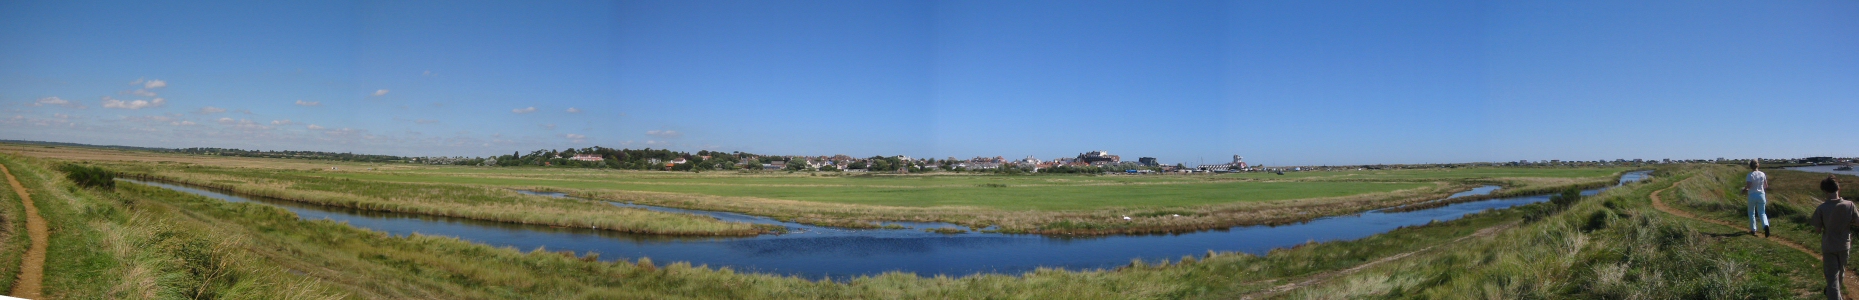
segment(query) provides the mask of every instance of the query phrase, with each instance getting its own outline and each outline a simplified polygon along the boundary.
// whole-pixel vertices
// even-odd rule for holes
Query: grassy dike
[[[1544,210],[1543,203],[1518,209],[1475,214],[1459,220],[1407,228],[1354,241],[1309,244],[1260,256],[1235,253],[1210,253],[1161,262],[1135,262],[1114,270],[1076,271],[1048,269],[1013,275],[987,274],[958,277],[924,277],[896,272],[839,282],[826,282],[632,258],[601,263],[589,253],[579,254],[491,247],[450,238],[414,235],[398,237],[323,220],[305,221],[282,209],[253,203],[234,203],[127,183],[112,192],[69,188],[43,165],[31,166],[37,189],[47,189],[61,205],[47,205],[55,223],[54,239],[68,246],[54,246],[53,270],[63,283],[51,285],[55,295],[67,298],[92,298],[134,294],[114,292],[143,278],[185,277],[192,272],[160,273],[205,261],[186,247],[113,248],[106,245],[148,244],[150,237],[169,236],[156,243],[223,245],[204,257],[233,257],[254,263],[225,264],[237,275],[217,286],[239,287],[266,284],[291,287],[301,297],[500,299],[504,298],[1028,298],[1233,298],[1318,274],[1345,269],[1388,256],[1444,244],[1484,228],[1512,223]],[[182,290],[194,281],[157,281],[156,287],[130,291]],[[213,294],[223,298],[268,298],[273,295]],[[212,291],[268,291],[283,290],[220,288]]]
[[[1385,298],[1626,299],[1653,298],[1717,299],[1792,299],[1819,298],[1821,283],[1819,261],[1803,253],[1722,226],[1679,217],[1652,208],[1649,194],[1670,187],[1661,197],[1670,203],[1695,199],[1695,195],[1722,194],[1723,186],[1712,182],[1730,172],[1720,165],[1686,165],[1660,168],[1651,182],[1628,185],[1635,188],[1610,190],[1572,205],[1565,211],[1545,216],[1490,238],[1477,239],[1336,279],[1322,285],[1284,296],[1298,299]],[[1684,181],[1697,176],[1700,180]]]
[[[1786,239],[1814,250],[1821,246],[1819,234],[1813,232],[1809,220],[1814,210],[1825,198],[1825,193],[1819,190],[1819,182],[1830,174],[1785,170],[1763,169],[1770,178],[1769,205],[1767,210],[1773,235]],[[1739,192],[1749,169],[1742,167],[1718,166],[1683,188],[1675,191],[1680,196],[1672,204],[1703,217],[1725,221],[1742,226],[1750,223],[1747,214],[1747,198]],[[1842,197],[1851,200],[1859,200],[1859,177],[1848,175],[1839,175],[1837,180],[1842,184]],[[1855,258],[1848,265],[1859,261]]]
[[[597,229],[633,233],[692,236],[751,236],[779,230],[778,227],[719,221],[711,218],[616,207],[602,202],[521,195],[511,190],[492,187],[329,179],[270,171],[216,169],[199,172],[154,172],[136,172],[125,175],[133,178],[189,184],[242,194],[314,204],[357,209],[431,215],[513,223]]]
[[[291,274],[268,264],[248,250],[251,245],[247,236],[226,233],[218,226],[187,217],[188,213],[157,206],[137,205],[138,201],[119,192],[78,188],[53,169],[49,162],[12,156],[0,156],[0,163],[5,163],[32,194],[51,230],[44,282],[45,295],[49,298],[90,299],[206,298],[251,299],[339,299],[345,292],[323,285],[316,279]],[[18,252],[4,252],[6,261],[17,268]]]
[[[0,183],[0,290],[10,290],[18,279],[24,254],[28,249],[31,242],[27,232],[23,202],[19,197],[10,184]]]

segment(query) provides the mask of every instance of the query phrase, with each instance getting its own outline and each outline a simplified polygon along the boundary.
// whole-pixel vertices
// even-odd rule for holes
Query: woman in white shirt
[[[1769,222],[1766,216],[1766,190],[1768,186],[1768,179],[1765,173],[1758,170],[1759,166],[1759,159],[1749,161],[1749,166],[1752,172],[1747,175],[1745,187],[1742,189],[1742,193],[1747,195],[1749,207],[1748,213],[1751,221],[1751,234],[1755,236],[1758,224],[1765,236],[1769,236]]]

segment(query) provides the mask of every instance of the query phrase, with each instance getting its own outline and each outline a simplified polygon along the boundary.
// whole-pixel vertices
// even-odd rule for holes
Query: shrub
[[[95,188],[114,189],[114,173],[102,168],[72,164],[65,164],[58,169],[61,171],[67,173],[67,178],[81,186],[88,188]]]

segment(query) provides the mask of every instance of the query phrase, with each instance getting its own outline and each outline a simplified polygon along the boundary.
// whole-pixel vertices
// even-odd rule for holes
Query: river
[[[1017,274],[1043,267],[1080,270],[1118,267],[1137,259],[1151,261],[1203,255],[1210,251],[1264,254],[1270,250],[1311,242],[1359,239],[1402,227],[1456,219],[1471,213],[1547,201],[1551,195],[1513,197],[1453,204],[1435,208],[1404,212],[1368,211],[1360,214],[1326,217],[1303,223],[1274,226],[1247,226],[1180,234],[1073,237],[987,233],[944,234],[927,232],[920,229],[954,225],[931,223],[894,223],[910,228],[901,230],[833,228],[778,221],[770,218],[724,212],[698,211],[620,203],[614,205],[667,212],[706,215],[729,221],[782,225],[792,229],[788,234],[747,237],[675,237],[629,234],[598,230],[559,228],[396,213],[373,212],[233,195],[171,184],[121,179],[229,201],[260,203],[285,208],[308,220],[326,219],[397,235],[413,234],[450,236],[473,242],[528,251],[538,248],[600,253],[603,260],[648,257],[661,264],[679,261],[744,271],[840,280],[898,270],[925,276],[988,273]],[[1646,170],[1622,175],[1621,184],[1646,178]],[[1497,187],[1481,187],[1452,197],[1491,193]],[[1606,188],[1584,190],[1582,195],[1592,195]],[[563,197],[560,193],[526,193]]]

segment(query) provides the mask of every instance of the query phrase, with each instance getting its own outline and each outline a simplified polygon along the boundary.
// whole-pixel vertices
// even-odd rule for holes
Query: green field
[[[469,177],[368,173],[326,173],[313,176],[392,182],[433,182],[521,187],[546,187],[583,190],[616,190],[684,193],[840,203],[911,207],[968,206],[1008,210],[1077,210],[1124,206],[1155,206],[1168,207],[1226,203],[1344,196],[1418,188],[1429,185],[1424,183],[1347,182],[1263,182],[1067,176],[1054,178],[1032,177],[927,176],[892,178],[795,177],[755,178],[701,177],[675,178],[556,179]]]
[[[1503,178],[1603,178],[1629,169],[1623,168],[1487,168],[1444,170],[1418,170],[1295,172],[1284,175],[1256,173],[1209,176],[984,176],[962,175],[895,176],[835,176],[773,175],[745,176],[728,173],[699,174],[687,173],[578,171],[535,168],[458,168],[436,167],[403,171],[303,172],[306,176],[378,181],[470,184],[515,187],[543,187],[574,190],[614,190],[680,193],[906,207],[967,206],[1009,210],[1078,210],[1125,206],[1165,207],[1344,196],[1420,188],[1424,182]]]

